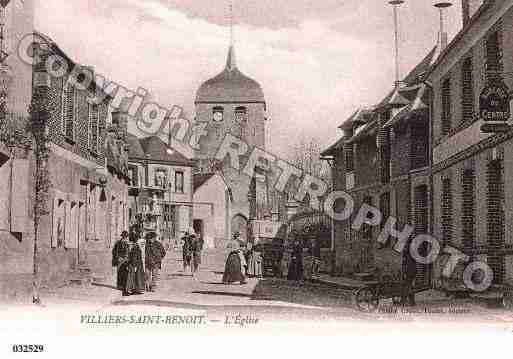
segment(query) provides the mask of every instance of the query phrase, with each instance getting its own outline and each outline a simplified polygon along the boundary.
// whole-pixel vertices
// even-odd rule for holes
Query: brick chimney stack
[[[472,17],[477,11],[483,3],[483,0],[462,0],[462,10],[463,22],[463,26],[466,26]]]

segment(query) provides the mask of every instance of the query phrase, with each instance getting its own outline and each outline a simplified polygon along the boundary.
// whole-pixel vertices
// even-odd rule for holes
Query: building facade
[[[356,212],[346,221],[334,221],[336,264],[339,274],[350,275],[373,275],[377,277],[389,276],[398,280],[404,271],[404,255],[395,251],[393,241],[383,244],[377,242],[379,234],[390,216],[396,219],[396,226],[399,230],[410,224],[417,234],[425,234],[430,232],[430,206],[432,193],[430,183],[430,146],[429,142],[430,124],[429,118],[430,98],[430,89],[425,83],[425,76],[439,53],[439,43],[380,103],[372,107],[359,109],[339,127],[344,135],[332,146],[322,153],[322,157],[331,161],[334,190],[346,191],[354,199]],[[365,204],[378,208],[382,216],[380,223],[373,223],[377,220],[369,216],[360,227],[353,225],[359,209]],[[417,285],[428,286],[431,278],[431,268],[419,265],[417,269]]]
[[[223,248],[227,247],[228,241],[231,237],[232,192],[222,174],[218,173],[194,174],[194,193],[193,197],[194,207],[194,221],[193,225],[195,232],[201,235],[204,241],[204,248]]]
[[[436,63],[428,78],[434,87],[432,124],[433,158],[433,189],[435,194],[433,204],[434,220],[434,234],[442,243],[459,249],[473,260],[485,261],[494,272],[493,282],[499,284],[513,280],[513,184],[507,180],[513,173],[513,164],[511,160],[513,153],[513,132],[497,133],[485,133],[480,129],[484,122],[479,113],[480,94],[487,86],[503,82],[511,89],[513,85],[513,9],[512,1],[497,0],[493,1],[463,1],[463,28]],[[440,269],[443,261],[435,269],[435,279],[441,279]]]
[[[174,149],[172,149],[157,136],[138,138],[129,134],[129,175],[131,180],[130,189],[130,222],[135,221],[137,215],[142,215],[145,229],[155,230],[164,242],[173,245],[178,245],[179,241],[183,236],[193,225],[193,168],[195,163]]]
[[[200,148],[195,155],[198,173],[211,173],[219,167],[214,158],[218,149],[228,133],[240,139],[251,148],[256,147],[265,150],[266,101],[260,84],[243,74],[237,67],[234,47],[230,46],[225,68],[220,74],[202,84],[197,92],[195,101],[196,111],[196,122],[207,123],[207,135],[200,139]],[[270,207],[269,188],[269,174],[261,172],[252,178],[226,164],[222,164],[222,172],[227,184],[231,188],[233,196],[230,239],[234,233],[240,234],[240,239],[247,241],[251,235],[248,231],[250,221],[263,217],[272,211]],[[243,167],[246,161],[242,161]]]
[[[42,216],[39,226],[37,246],[37,256],[34,256],[34,179],[35,163],[33,154],[27,150],[26,156],[16,161],[25,161],[19,166],[14,166],[11,177],[5,182],[13,184],[9,200],[16,205],[7,211],[10,223],[10,233],[15,236],[2,242],[2,282],[5,287],[2,293],[8,296],[14,296],[32,288],[31,277],[35,267],[39,274],[38,279],[43,286],[63,285],[72,279],[103,278],[111,274],[110,263],[112,245],[119,237],[121,231],[128,228],[128,176],[126,134],[126,122],[114,117],[111,123],[107,123],[110,97],[106,96],[100,103],[94,104],[87,101],[102,91],[92,82],[86,87],[77,86],[71,70],[80,68],[86,71],[94,71],[89,67],[84,67],[71,60],[51,39],[41,33],[34,33],[34,40],[38,45],[36,51],[42,62],[34,67],[34,81],[33,96],[46,116],[45,127],[50,152],[47,162],[47,178],[50,183],[46,204],[47,214]],[[58,58],[63,70],[59,76],[49,74],[47,63],[49,58]]]

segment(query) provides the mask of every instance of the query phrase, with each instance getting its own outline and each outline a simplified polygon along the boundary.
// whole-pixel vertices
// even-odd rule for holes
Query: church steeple
[[[234,46],[234,35],[233,14],[233,5],[232,1],[230,1],[229,8],[230,30],[230,43],[227,60],[226,67],[227,70],[231,71],[237,68],[236,63],[235,51]]]
[[[236,62],[235,51],[233,44],[231,44],[229,48],[226,65],[226,69],[230,71],[232,71],[237,68]]]

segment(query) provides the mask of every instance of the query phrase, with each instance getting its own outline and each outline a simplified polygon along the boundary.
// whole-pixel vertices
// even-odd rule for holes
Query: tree
[[[42,218],[48,214],[49,192],[51,184],[48,168],[48,162],[50,154],[50,149],[49,144],[50,140],[47,131],[47,124],[49,116],[45,103],[37,92],[33,95],[33,102],[29,110],[30,118],[27,124],[27,132],[32,136],[32,145],[34,160],[33,185],[34,183],[33,202],[33,214],[34,220],[33,224],[34,234],[33,259],[33,304],[41,304],[39,293],[40,286],[38,248],[39,228]]]

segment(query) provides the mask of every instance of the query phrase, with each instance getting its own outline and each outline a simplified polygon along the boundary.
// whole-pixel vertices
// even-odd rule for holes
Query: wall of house
[[[223,241],[231,239],[230,237],[231,231],[230,227],[231,211],[231,206],[227,192],[227,187],[221,177],[216,175],[209,180],[194,192],[194,220],[198,219],[203,220],[204,226],[204,241],[212,246]]]

